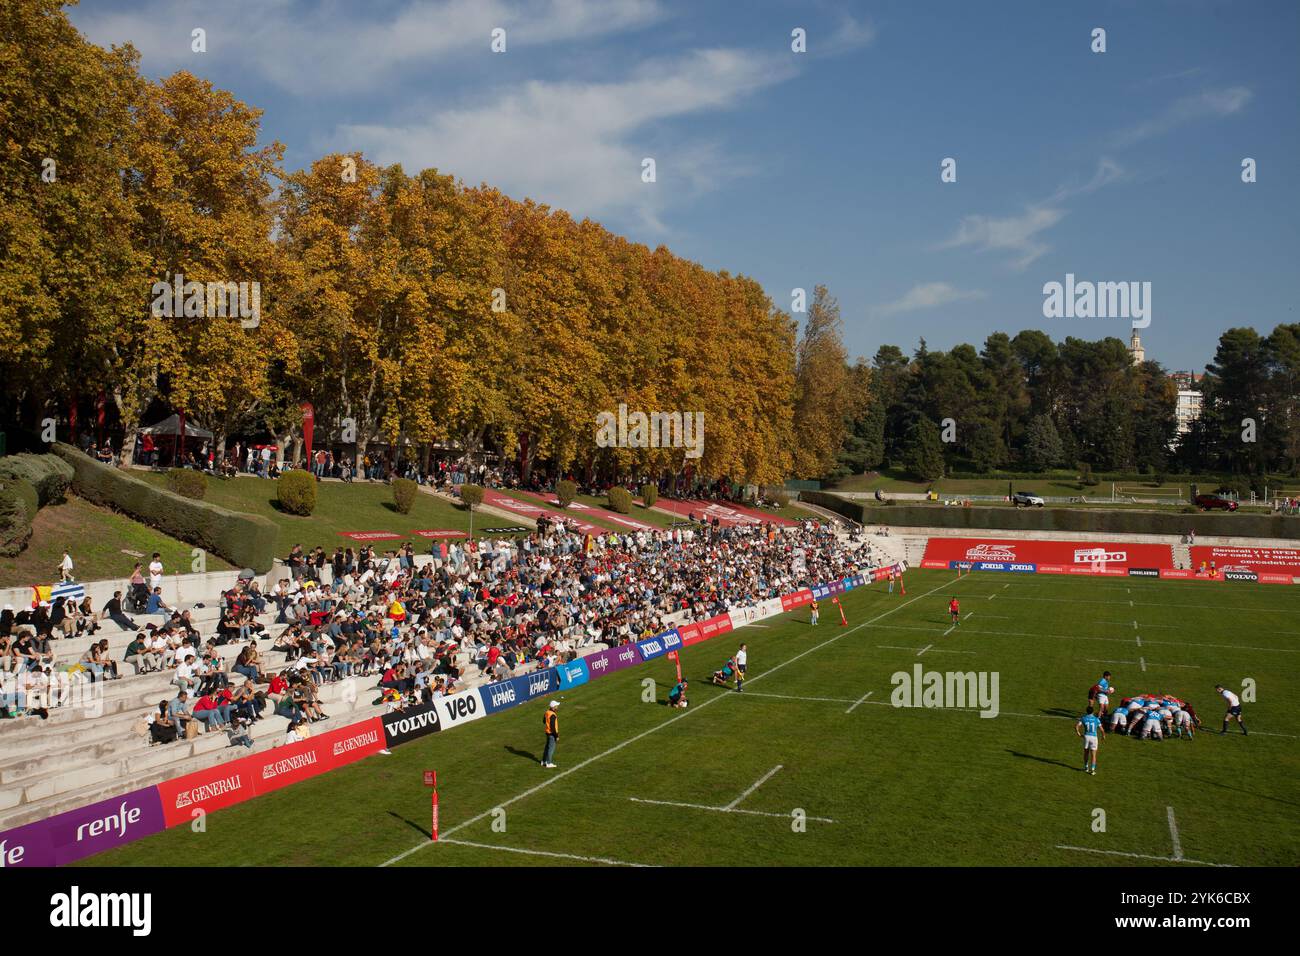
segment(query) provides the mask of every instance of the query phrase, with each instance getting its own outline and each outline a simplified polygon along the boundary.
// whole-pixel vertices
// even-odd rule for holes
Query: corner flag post
[[[439,829],[439,806],[436,777],[436,771],[426,770],[424,774],[424,785],[431,787],[431,841],[437,842]]]
[[[838,597],[833,597],[832,600],[835,605],[838,609],[840,613],[842,626],[847,626],[847,621],[843,609],[838,600]]]

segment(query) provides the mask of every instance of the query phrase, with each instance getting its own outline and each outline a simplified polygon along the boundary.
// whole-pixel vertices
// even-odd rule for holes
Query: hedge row
[[[1044,508],[942,507],[935,505],[904,505],[884,506],[851,500],[823,492],[802,492],[801,499],[828,509],[863,524],[911,527],[935,527],[979,530],[1101,532],[1107,533],[1181,535],[1190,529],[1201,535],[1300,539],[1300,518],[1294,516],[1216,513],[1191,514],[1124,509],[1108,510],[1097,508]]]
[[[36,507],[36,492],[29,482],[9,479],[0,479],[0,556],[11,557],[20,553],[27,546],[32,534],[32,522]]]
[[[273,565],[278,535],[277,524],[264,517],[234,512],[209,503],[186,498],[93,459],[68,444],[56,443],[52,450],[74,469],[73,489],[80,496],[95,503],[115,509],[165,533],[217,555],[239,567],[248,567],[259,573],[269,571]]]
[[[25,480],[36,489],[40,507],[61,502],[73,478],[73,470],[65,461],[53,454],[41,454],[21,453],[0,458],[0,479]]]
[[[166,473],[167,487],[174,493],[193,500],[201,500],[205,498],[207,487],[207,477],[203,472],[188,468],[172,468]]]

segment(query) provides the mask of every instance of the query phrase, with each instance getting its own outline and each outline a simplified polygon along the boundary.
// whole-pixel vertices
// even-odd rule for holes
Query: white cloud
[[[958,302],[985,298],[987,294],[981,290],[960,290],[945,282],[930,282],[916,285],[900,298],[892,302],[877,307],[872,311],[882,316],[934,308]]]
[[[667,16],[658,0],[410,0],[384,12],[365,4],[322,3],[309,6],[289,0],[225,0],[217,4],[196,0],[151,0],[130,13],[73,7],[71,19],[91,41],[106,46],[131,41],[141,52],[145,68],[162,74],[183,68],[201,72],[202,55],[226,63],[298,95],[331,95],[379,88],[416,66],[450,62],[474,55],[488,56],[492,29],[507,29],[507,51],[523,47],[608,35],[646,26]],[[191,53],[190,30],[200,26],[207,32],[207,54]]]
[[[727,49],[698,50],[674,59],[646,61],[621,80],[590,83],[529,82],[476,103],[439,109],[404,123],[347,124],[337,129],[331,149],[360,149],[380,164],[399,162],[410,171],[433,166],[471,183],[488,182],[515,196],[527,196],[582,216],[632,212],[658,230],[660,211],[670,202],[683,200],[714,184],[717,178],[743,173],[742,165],[722,155],[715,144],[695,142],[667,146],[660,136],[650,145],[651,123],[729,107],[758,90],[793,76],[795,68],[790,57]],[[656,183],[641,182],[641,162],[647,155],[656,159]]]
[[[1252,98],[1254,93],[1248,88],[1241,85],[1217,90],[1208,90],[1199,94],[1182,98],[1174,102],[1158,116],[1128,128],[1114,136],[1114,143],[1117,148],[1127,147],[1147,139],[1162,135],[1188,123],[1207,118],[1220,118],[1239,112]]]
[[[1039,234],[1055,225],[1066,215],[1066,211],[1057,207],[1037,205],[1028,207],[1021,215],[1002,218],[971,214],[962,219],[954,235],[938,247],[943,248],[973,247],[980,251],[1009,251],[1015,254],[1013,265],[1018,269],[1023,269],[1046,252],[1049,247],[1039,238]]]

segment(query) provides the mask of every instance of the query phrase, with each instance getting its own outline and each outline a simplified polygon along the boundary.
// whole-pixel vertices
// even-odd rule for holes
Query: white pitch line
[[[1142,645],[1140,634],[1136,635],[1135,636],[1136,643],[1139,649]]]
[[[734,813],[788,819],[792,818],[790,813],[776,813],[735,808],[731,809],[721,807],[670,801],[657,800],[635,797],[629,797],[629,801],[648,804],[670,806],[715,812]],[[818,822],[835,823],[834,819],[809,816],[805,819]]]
[[[503,802],[447,830],[445,835],[449,836],[490,816],[495,810],[525,799],[573,773],[675,723],[692,715],[718,701],[741,696],[740,694],[720,694],[706,700],[698,706],[646,730],[557,774],[551,775],[540,783]],[[947,581],[930,590],[883,612],[876,617],[803,651],[795,656],[752,678],[747,683],[751,684],[847,636],[947,587]],[[423,841],[379,865],[386,867],[432,845],[435,841]]]
[[[822,697],[813,697],[786,695],[757,692],[743,692],[749,697],[759,697],[801,701],[830,702],[849,702],[849,699]]]
[[[1147,669],[1146,664],[1144,657],[1139,656],[1139,661],[1142,672],[1146,672]]]
[[[1224,868],[1235,868],[1234,864],[1215,863],[1184,858],[1178,859],[1171,857],[1088,848],[1066,845],[1056,845],[1056,849],[1061,849],[1132,858],[1154,860],[1166,862],[1175,862]]]
[[[916,656],[920,656],[933,647],[933,644],[929,644],[917,651]]]
[[[518,848],[453,839],[443,838],[437,842],[470,847],[554,858],[569,859],[587,863],[595,863],[619,866],[643,868],[653,867],[657,865],[623,861],[606,858],[583,856],[565,853]]]
[[[963,619],[968,619],[974,612],[972,611],[968,611],[970,612],[967,612]]]
[[[783,768],[783,765],[777,765],[769,771],[738,797],[729,804],[722,808],[728,811],[732,810],[740,803],[758,789],[763,784]]]
[[[932,652],[935,653],[952,653],[972,655],[977,652],[972,651],[947,648],[934,648],[932,643],[927,648],[933,648]],[[889,645],[876,645],[877,648],[884,649],[890,649],[914,651],[919,650],[914,647],[909,647]],[[920,650],[916,656],[920,656]]]
[[[1183,861],[1183,853],[1176,823],[1174,811],[1172,806],[1167,806],[1167,816],[1173,847],[1173,859],[1179,861]]]
[[[851,712],[871,697],[874,691],[868,691],[865,695],[852,704],[845,712],[846,714],[853,713]]]

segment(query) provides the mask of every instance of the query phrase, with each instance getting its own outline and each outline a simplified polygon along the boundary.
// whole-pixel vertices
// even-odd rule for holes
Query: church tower
[[[1140,338],[1136,329],[1133,329],[1129,346],[1129,350],[1134,364],[1140,364],[1145,361],[1145,351],[1142,345]]]

